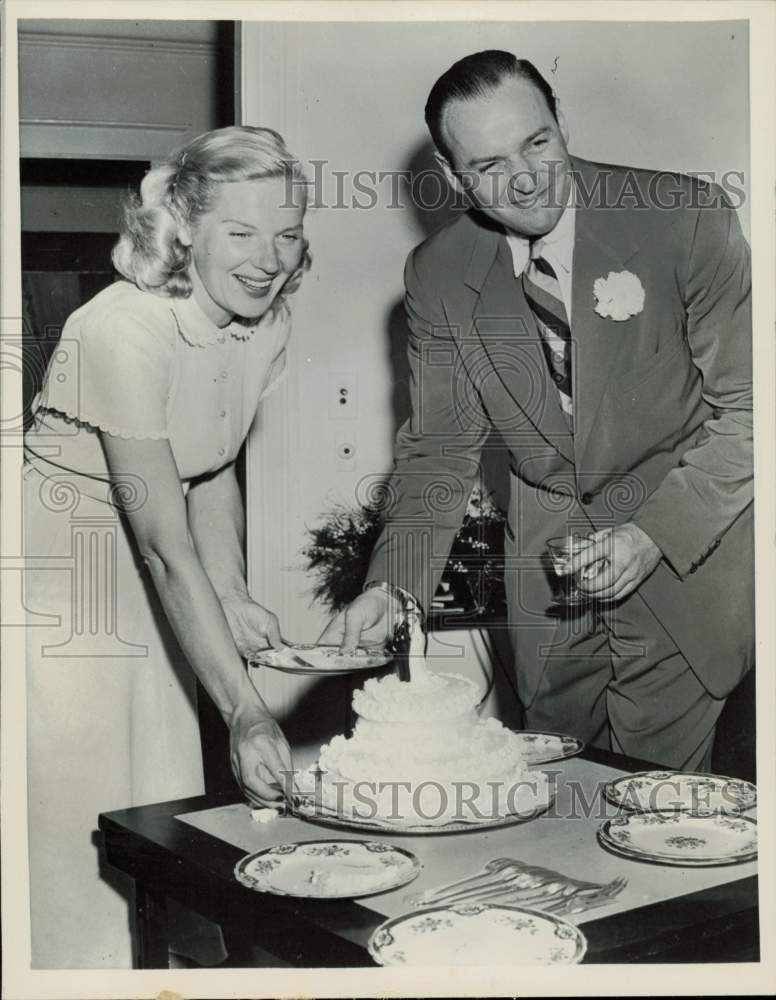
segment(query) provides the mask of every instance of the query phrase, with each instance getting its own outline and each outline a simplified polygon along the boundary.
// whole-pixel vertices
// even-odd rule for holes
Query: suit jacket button
[[[592,493],[586,492],[581,495],[580,500],[583,505],[587,506],[592,503],[593,498]]]

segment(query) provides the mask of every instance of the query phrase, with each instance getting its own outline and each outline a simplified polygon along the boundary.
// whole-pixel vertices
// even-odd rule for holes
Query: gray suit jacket
[[[373,554],[368,580],[387,580],[414,593],[428,608],[477,475],[482,446],[493,427],[502,435],[513,471],[507,549],[511,624],[517,627],[518,680],[524,705],[532,701],[544,663],[538,649],[555,628],[545,614],[553,593],[543,560],[546,538],[573,528],[586,531],[633,520],[661,547],[664,560],[629,600],[644,600],[673,638],[707,689],[718,698],[729,692],[754,660],[750,256],[736,215],[719,188],[685,177],[575,161],[578,197],[573,264],[572,335],[576,429],[571,436],[543,358],[535,323],[514,274],[506,238],[496,225],[474,213],[463,214],[411,252],[405,271],[413,413],[398,434],[388,522]],[[595,313],[594,280],[625,269],[638,277],[646,293],[643,311],[619,323]]]

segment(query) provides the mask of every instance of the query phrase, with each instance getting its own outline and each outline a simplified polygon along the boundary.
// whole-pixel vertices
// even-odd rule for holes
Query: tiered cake
[[[405,682],[394,676],[368,680],[352,699],[357,720],[352,737],[337,736],[322,748],[318,763],[323,776],[318,790],[325,806],[349,817],[355,813],[363,819],[384,819],[411,824],[493,820],[511,813],[527,813],[549,801],[547,779],[543,772],[529,771],[521,756],[519,739],[494,718],[479,718],[477,711],[479,692],[477,684],[460,675],[432,673],[417,653],[411,656],[411,681]]]

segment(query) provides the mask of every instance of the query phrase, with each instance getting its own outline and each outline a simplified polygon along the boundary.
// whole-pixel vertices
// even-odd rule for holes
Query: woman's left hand
[[[273,613],[252,600],[247,595],[222,599],[221,604],[236,646],[241,655],[246,658],[256,651],[267,647],[282,648],[283,644],[278,619]]]

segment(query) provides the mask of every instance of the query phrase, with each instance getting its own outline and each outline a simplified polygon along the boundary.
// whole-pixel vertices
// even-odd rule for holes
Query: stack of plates
[[[733,816],[720,811],[670,809],[621,815],[604,823],[598,831],[599,841],[603,847],[619,855],[634,860],[689,867],[710,866],[733,864],[754,860],[757,856],[757,825],[754,819],[744,816]]]
[[[604,797],[619,808],[618,817],[606,821],[598,830],[599,843],[610,851],[633,860],[690,867],[734,864],[754,860],[757,856],[757,824],[755,819],[742,814],[756,805],[757,787],[745,781],[707,773],[654,770],[625,775],[604,786]]]

